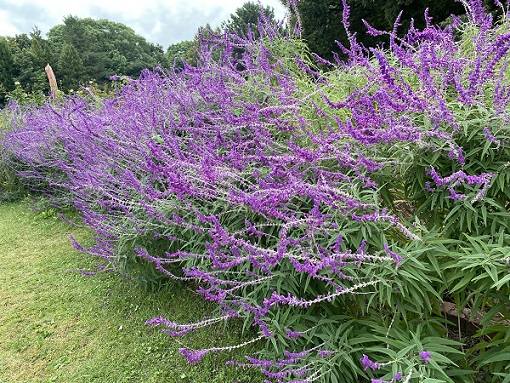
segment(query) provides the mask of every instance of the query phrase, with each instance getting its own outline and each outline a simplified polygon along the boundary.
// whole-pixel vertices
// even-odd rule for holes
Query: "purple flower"
[[[489,142],[497,144],[496,149],[499,149],[501,142],[493,135],[492,134],[488,127],[485,127],[484,130],[484,134]]]
[[[295,339],[299,337],[304,333],[297,331],[286,330],[286,335],[291,339]]]
[[[371,383],[389,383],[394,382],[401,379],[403,375],[401,372],[398,372],[392,379],[391,381],[387,381],[382,379],[371,379]]]
[[[363,366],[365,371],[368,369],[376,370],[380,368],[380,364],[376,362],[371,361],[368,357],[367,355],[363,354],[363,356],[360,360]]]
[[[200,362],[203,357],[207,354],[209,350],[192,350],[184,348],[179,348],[179,350],[184,357],[188,360],[191,365],[194,365]]]
[[[420,351],[422,352],[419,352],[420,357],[423,359],[425,363],[428,363],[429,359],[433,358],[432,357],[432,356],[429,352],[425,351]]]
[[[319,357],[324,358],[328,357],[334,354],[335,353],[331,350],[319,350],[318,353]]]
[[[449,187],[451,188],[448,188],[450,194],[450,198],[456,201],[459,200],[464,200],[466,199],[466,195],[465,194],[461,194],[456,192],[453,187]]]
[[[392,251],[389,247],[387,243],[384,243],[383,246],[387,254],[389,254],[395,261],[397,267],[400,267],[402,259],[404,259],[404,256],[398,254]]]
[[[385,34],[387,34],[387,32],[378,30],[371,26],[366,20],[362,19],[363,24],[364,24],[367,29],[367,34],[374,36],[379,36]]]

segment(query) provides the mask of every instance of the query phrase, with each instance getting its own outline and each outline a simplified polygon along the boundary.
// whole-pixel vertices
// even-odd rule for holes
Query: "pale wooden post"
[[[57,84],[56,78],[52,69],[50,65],[48,63],[45,68],[46,73],[48,78],[51,91],[51,99],[55,101],[58,89]]]

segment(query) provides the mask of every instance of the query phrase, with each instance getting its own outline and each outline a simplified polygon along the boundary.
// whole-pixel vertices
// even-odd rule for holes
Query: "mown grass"
[[[242,341],[241,327],[216,327],[175,340],[156,328],[148,327],[143,323],[154,316],[165,316],[177,321],[186,322],[200,320],[211,309],[202,298],[185,286],[168,286],[155,293],[151,293],[118,274],[108,272],[86,277],[75,270],[82,269],[94,270],[98,260],[77,251],[72,247],[68,234],[86,242],[91,236],[86,228],[73,226],[58,219],[52,214],[34,212],[19,202],[0,205],[0,383],[59,382],[195,382],[241,382],[260,381],[254,375],[225,366],[225,361],[234,358],[232,354],[208,355],[198,366],[190,366],[178,351],[178,347],[204,348],[214,344],[232,345]],[[242,350],[237,356],[245,355],[247,350]]]

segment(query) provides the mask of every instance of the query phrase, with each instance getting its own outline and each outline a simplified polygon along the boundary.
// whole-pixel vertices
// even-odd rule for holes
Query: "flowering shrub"
[[[508,21],[495,26],[476,0],[466,2],[468,21],[455,20],[443,29],[430,24],[422,31],[411,28],[403,38],[397,38],[398,19],[390,36],[390,50],[364,50],[350,34],[349,63],[329,63],[308,53],[301,40],[278,34],[279,28],[262,19],[259,38],[226,34],[203,37],[198,68],[184,64],[182,69],[145,71],[138,80],[131,80],[116,96],[100,102],[79,96],[66,98],[60,103],[26,108],[15,113],[11,130],[4,137],[5,161],[32,187],[49,195],[55,203],[72,203],[96,233],[96,246],[82,250],[103,257],[125,273],[151,284],[170,279],[196,282],[197,291],[218,306],[216,313],[198,323],[183,324],[156,317],[146,323],[161,327],[174,337],[220,322],[239,317],[254,340],[238,345],[214,345],[204,350],[180,349],[181,353],[194,365],[210,353],[237,349],[251,343],[260,345],[260,353],[229,363],[240,368],[259,368],[269,382],[348,382],[473,381],[475,363],[496,381],[507,372],[508,326],[502,325],[509,304],[508,252],[508,147],[506,61]],[[481,342],[475,347],[488,350],[493,359],[464,352],[461,342],[449,339],[440,308],[441,299],[453,300],[459,307],[486,313],[479,335],[496,334],[494,342]],[[332,68],[325,74],[315,66],[314,59]],[[348,28],[348,5],[344,2],[344,23]],[[370,34],[382,33],[367,25]],[[478,262],[471,257],[478,248]]]

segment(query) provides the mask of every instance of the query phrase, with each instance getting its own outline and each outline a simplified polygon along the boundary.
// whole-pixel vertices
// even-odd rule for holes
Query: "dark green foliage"
[[[6,101],[6,94],[14,89],[14,62],[11,50],[7,42],[4,38],[0,38],[0,108],[4,105]]]
[[[59,56],[58,63],[58,71],[56,75],[60,82],[60,89],[65,92],[66,92],[75,87],[85,80],[85,69],[81,58],[76,48],[72,44],[65,43]]]
[[[49,90],[49,84],[44,69],[47,64],[53,64],[53,56],[48,41],[42,37],[41,32],[38,28],[36,28],[28,35],[25,34],[17,35],[13,38],[9,37],[7,39],[12,51],[14,62],[14,77],[15,81],[19,82],[26,92],[35,94],[43,92],[48,94]]]
[[[345,42],[346,36],[344,28],[342,24],[342,9],[340,1],[332,0],[302,0],[297,2],[298,9],[302,24],[302,36],[312,52],[316,53],[325,58],[332,58],[331,51],[339,52],[338,46],[334,40],[340,40]],[[353,15],[353,20],[357,19],[357,15]]]
[[[13,92],[12,97],[18,100],[21,93],[33,96],[49,93],[49,85],[44,68],[48,63],[52,66],[61,90],[78,89],[79,85],[93,80],[100,85],[108,83],[112,75],[125,75],[137,78],[142,69],[168,65],[169,61],[165,55],[161,46],[150,43],[127,26],[107,20],[82,19],[72,16],[67,16],[63,23],[52,28],[45,39],[37,27],[31,33],[2,38],[0,45],[0,105],[4,104],[7,92]],[[20,91],[14,89],[14,82],[19,82]]]
[[[261,14],[269,20],[274,20],[274,9],[268,6],[264,7],[252,1],[248,1],[238,8],[237,8],[235,12],[230,15],[229,19],[222,24],[222,27],[227,31],[241,35],[247,35],[249,30],[253,33],[255,37],[259,37],[258,24]]]
[[[185,40],[180,42],[170,45],[167,50],[165,54],[168,61],[170,65],[174,65],[177,67],[182,68],[184,65],[183,60],[189,64],[193,64],[188,60],[193,56],[193,51],[197,48],[194,40]]]
[[[403,34],[408,28],[412,18],[416,27],[421,28],[425,26],[424,13],[427,7],[429,11],[429,16],[433,18],[433,23],[439,23],[445,20],[452,14],[460,15],[464,12],[463,6],[459,3],[449,0],[432,1],[428,0],[392,0],[375,2],[371,0],[348,0],[347,2],[350,7],[350,31],[356,35],[358,41],[367,47],[372,47],[388,41],[383,37],[374,37],[367,34],[363,19],[375,28],[384,31],[392,30],[400,11],[403,11],[399,31]],[[332,52],[342,54],[336,40],[348,46],[347,38],[342,21],[343,3],[338,0],[298,0],[297,5],[302,24],[302,36],[308,44],[311,51],[316,53],[320,56],[329,59],[333,57]],[[282,4],[286,4],[286,0],[281,0]]]
[[[0,160],[0,203],[22,200],[25,197],[30,193],[29,189],[24,186],[19,178],[15,175],[13,170],[4,163],[4,161]]]

